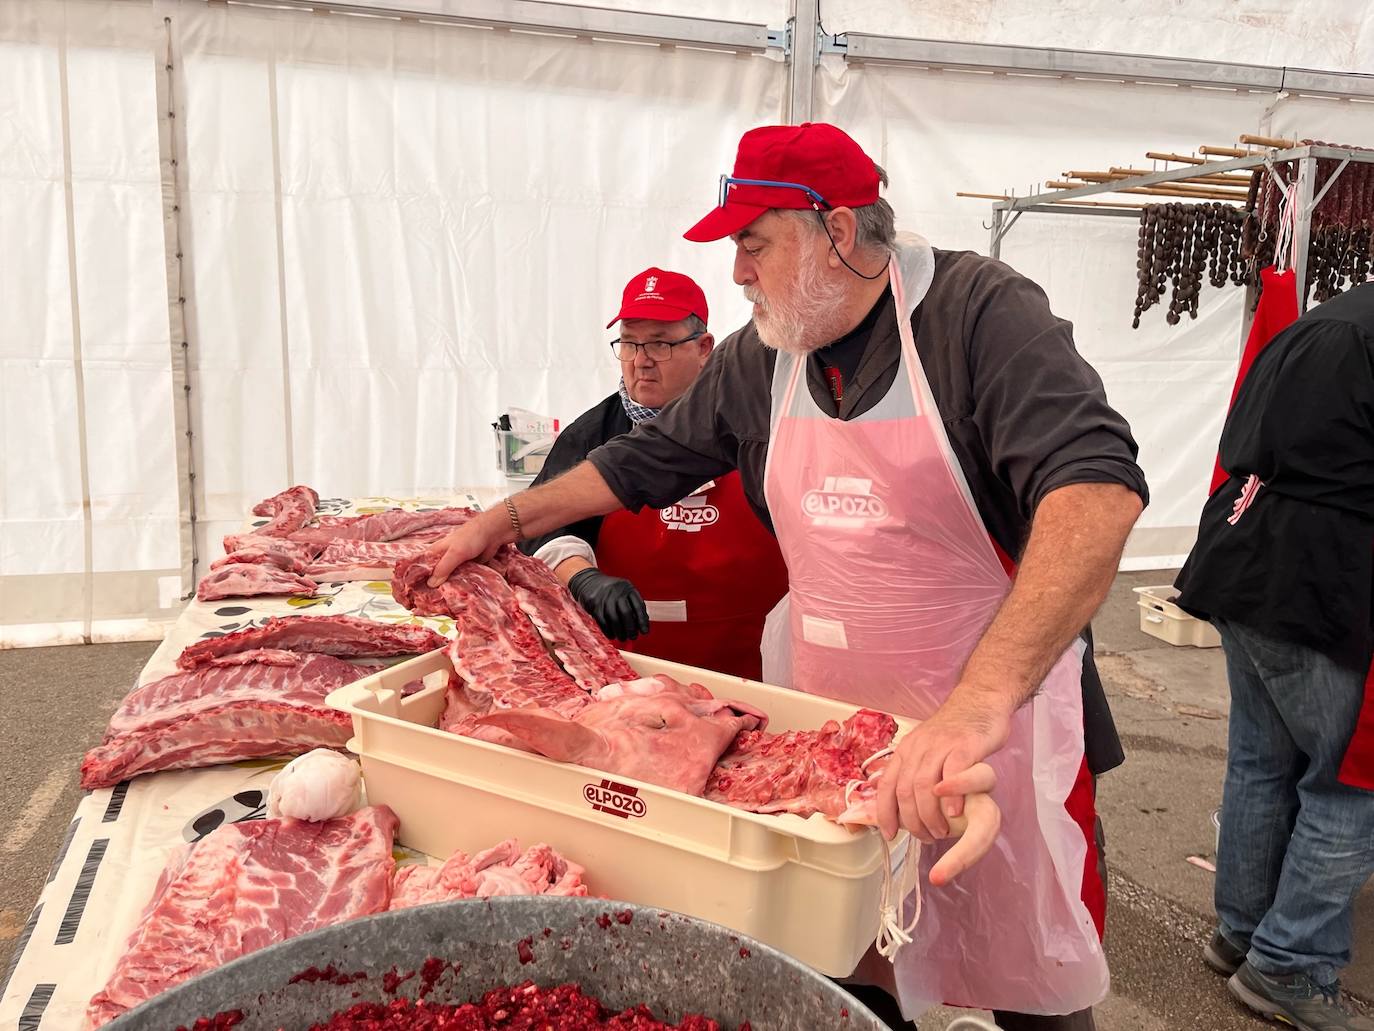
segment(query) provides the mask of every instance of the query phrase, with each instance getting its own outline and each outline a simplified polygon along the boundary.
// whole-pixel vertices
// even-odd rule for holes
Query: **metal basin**
[[[177,986],[107,1025],[110,1031],[171,1031],[220,1012],[238,1010],[245,1015],[234,1031],[300,1031],[359,1001],[386,1001],[401,995],[416,996],[427,979],[418,973],[396,986],[393,971],[403,975],[420,970],[432,957],[445,961],[443,971],[424,996],[434,1002],[464,1003],[493,987],[532,980],[542,985],[575,983],[613,1009],[646,1003],[659,1019],[675,1022],[691,1012],[713,1018],[729,1031],[748,1021],[755,1031],[885,1031],[886,1025],[829,979],[772,948],[705,921],[641,906],[584,898],[508,897],[435,904],[354,920],[260,950]],[[343,977],[290,981],[304,971],[368,975],[356,981]]]

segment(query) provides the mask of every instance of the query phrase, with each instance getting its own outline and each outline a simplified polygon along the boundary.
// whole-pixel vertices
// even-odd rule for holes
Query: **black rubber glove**
[[[620,640],[631,640],[650,631],[649,617],[644,601],[634,586],[628,580],[610,576],[593,567],[579,571],[570,580],[568,586],[573,596],[594,619],[608,637]]]

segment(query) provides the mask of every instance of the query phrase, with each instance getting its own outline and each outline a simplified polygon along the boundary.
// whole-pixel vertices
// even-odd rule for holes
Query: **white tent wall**
[[[5,316],[0,322],[0,644],[147,636],[149,620],[174,611],[179,569],[177,466],[172,436],[167,305],[153,64],[148,49],[153,24],[146,4],[74,3],[10,4],[0,8],[0,289]]]
[[[253,502],[297,481],[331,494],[412,494],[500,482],[488,424],[510,405],[572,418],[615,386],[604,325],[629,274],[653,263],[683,269],[704,284],[721,337],[747,318],[726,245],[690,246],[679,233],[709,206],[743,129],[783,118],[789,69],[779,53],[741,54],[187,0],[18,0],[0,5],[0,518],[0,645],[150,634],[191,585],[192,540],[200,576]],[[1141,161],[1144,148],[1191,149],[1251,130],[1358,144],[1374,139],[1374,107],[1270,94],[921,70],[825,57],[817,73],[811,117],[842,123],[889,168],[899,222],[944,247],[987,251],[987,202],[955,200],[954,191],[1024,188],[1070,168]],[[1241,291],[1205,291],[1199,320],[1168,328],[1157,309],[1133,332],[1134,221],[1029,213],[1005,238],[1002,257],[1041,283],[1136,431],[1153,501],[1127,550],[1128,567],[1176,563],[1192,541],[1240,343]],[[1029,4],[896,5],[826,0],[824,28],[989,42],[1137,49],[1145,7],[1062,2],[1037,21]],[[1268,2],[1207,3],[1149,37],[1165,53],[1210,59],[1359,68],[1372,43],[1364,9],[1332,2],[1299,24]],[[784,25],[788,0],[671,0],[653,12]],[[618,10],[648,10],[641,0],[611,0]]]
[[[820,14],[829,33],[855,32],[962,42],[1154,55],[1210,61],[1290,66],[1348,72],[1368,72],[1374,65],[1374,6],[1357,0],[1304,0],[1300,4],[1273,0],[1063,0],[960,0],[956,3],[933,3],[917,0],[824,0]]]
[[[617,376],[604,328],[628,276],[653,263],[698,277],[714,303],[713,324],[729,328],[747,319],[747,306],[729,281],[730,267],[681,239],[681,229],[712,203],[720,155],[748,126],[780,119],[784,65],[768,58],[371,19],[214,7],[190,1],[172,6],[182,53],[192,269],[190,321],[202,568],[255,501],[295,480],[334,494],[410,494],[501,482],[489,423],[510,405],[572,417],[614,388]],[[279,203],[282,240],[278,261],[275,210]]]
[[[1226,141],[1255,128],[1272,97],[1224,91],[854,65],[829,57],[821,64],[816,115],[846,126],[889,172],[899,227],[920,231],[939,247],[987,252],[990,202],[955,198],[956,191],[1029,193],[1032,182],[1056,177],[1066,168],[1098,168],[1142,162],[1145,149],[1190,152],[1202,141]],[[1137,225],[1134,219],[1031,213],[1021,218],[1003,241],[1002,258],[1045,288],[1055,312],[1074,323],[1076,345],[1104,380],[1109,398],[1131,423],[1153,499],[1128,543],[1125,568],[1158,568],[1179,564],[1192,546],[1239,354],[1243,290],[1205,288],[1197,320],[1168,327],[1160,307],[1145,314],[1140,329],[1132,331]]]

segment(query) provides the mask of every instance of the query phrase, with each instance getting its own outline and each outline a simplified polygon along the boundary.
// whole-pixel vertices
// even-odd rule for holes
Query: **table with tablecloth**
[[[288,758],[242,761],[209,768],[148,774],[114,787],[86,792],[77,807],[39,898],[20,935],[0,992],[0,1027],[37,1031],[75,1031],[84,1026],[84,1011],[91,996],[103,986],[147,905],[167,859],[177,846],[203,837],[222,823],[264,818],[268,785]],[[262,597],[189,603],[139,675],[140,686],[177,671],[175,661],[186,646],[201,638],[262,623],[268,616],[351,615],[384,622],[421,624],[447,636],[453,633],[452,620],[414,616],[394,601],[387,582],[322,583],[315,598]],[[442,497],[415,499],[370,498],[321,500],[320,512],[342,517],[390,508],[429,508],[446,505],[478,507],[496,492],[478,489]],[[428,857],[398,848],[399,862],[428,862]]]

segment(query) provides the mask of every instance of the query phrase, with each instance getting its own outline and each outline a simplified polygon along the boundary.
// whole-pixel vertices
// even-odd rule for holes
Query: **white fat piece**
[[[356,761],[339,752],[323,748],[318,748],[291,761],[275,778],[269,788],[266,814],[273,818],[291,818],[316,822],[321,822],[350,814],[361,805],[361,769]]]

